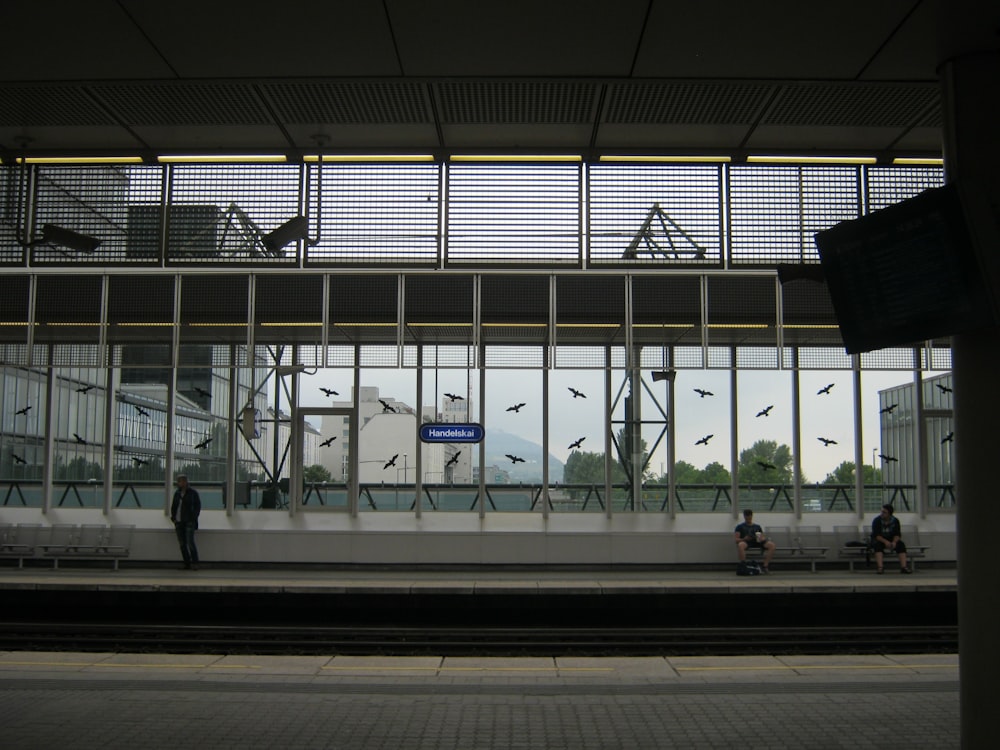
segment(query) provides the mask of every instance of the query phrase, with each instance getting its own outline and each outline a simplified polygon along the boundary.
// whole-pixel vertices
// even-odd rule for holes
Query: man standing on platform
[[[174,525],[184,563],[184,569],[198,569],[198,552],[195,543],[195,532],[198,527],[198,519],[201,509],[201,500],[198,492],[190,486],[186,475],[177,475],[176,481],[177,489],[174,494],[172,502],[170,515]]]

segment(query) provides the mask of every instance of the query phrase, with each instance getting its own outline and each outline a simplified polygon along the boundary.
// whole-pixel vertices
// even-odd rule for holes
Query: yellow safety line
[[[768,671],[846,669],[906,669],[947,668],[958,669],[958,664],[925,664],[903,665],[890,665],[803,665],[791,666],[787,665],[777,666],[739,666],[717,667],[673,667],[677,671]]]

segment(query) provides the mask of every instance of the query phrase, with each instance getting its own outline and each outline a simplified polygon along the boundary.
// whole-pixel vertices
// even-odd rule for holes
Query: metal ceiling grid
[[[102,329],[103,278],[99,276],[58,276],[38,276],[36,280],[34,320],[36,324],[33,334],[35,343],[61,343],[67,340],[83,344],[95,344],[100,341]],[[67,332],[66,328],[73,328],[72,334]]]
[[[86,89],[75,85],[22,85],[0,86],[0,127],[20,128],[31,127],[82,127],[115,125],[119,122],[88,95]]]
[[[642,275],[631,277],[632,298],[633,341],[640,344],[685,345],[700,345],[702,330],[701,279],[697,276]]]
[[[425,84],[404,82],[317,82],[264,83],[260,85],[260,90],[270,104],[278,121],[286,125],[411,124],[424,124],[433,121]]]
[[[738,277],[713,275],[706,279],[706,340],[711,348],[719,344],[768,347],[776,351],[777,341],[777,316],[776,283],[774,277]]]
[[[588,265],[631,265],[659,267],[720,265],[722,261],[723,169],[722,165],[606,165],[596,164],[587,169]]]
[[[939,86],[934,83],[861,83],[804,82],[784,84],[775,100],[761,119],[762,125],[773,125],[903,129],[915,125],[928,110],[938,103],[940,95]]]
[[[270,343],[303,344],[307,343],[318,344],[322,342],[324,322],[323,311],[324,277],[318,274],[290,275],[273,275],[261,274],[254,277],[254,341]]]
[[[595,83],[551,82],[516,82],[471,81],[467,82],[447,82],[436,84],[434,88],[438,103],[442,124],[455,125],[490,124],[585,124],[594,122],[600,87]]]
[[[118,85],[95,85],[87,89],[113,113],[119,121],[130,127],[173,127],[196,126],[264,125],[272,124],[272,119],[251,85],[233,82],[217,83],[187,82],[160,82],[149,84],[131,82]]]
[[[312,220],[322,214],[324,224],[315,230],[317,242],[306,249],[305,264],[311,266],[342,266],[360,264],[437,266],[440,260],[441,210],[441,167],[436,164],[337,164],[323,166],[322,208],[319,204],[318,167],[310,166],[310,184],[309,209]]]
[[[298,241],[290,240],[272,249],[265,244],[265,236],[301,214],[301,203],[303,194],[302,167],[294,164],[192,165],[172,165],[170,172],[166,259],[168,263],[199,264],[237,263],[252,261],[256,264],[275,265],[298,264]],[[144,210],[143,222],[154,223],[159,209],[150,207]]]
[[[454,164],[449,166],[447,177],[447,223],[445,261],[448,265],[516,264],[520,266],[580,264],[581,230],[581,166],[577,164],[535,164],[530,166],[505,164]]]
[[[181,279],[179,320],[180,324],[180,340],[182,344],[194,342],[225,343],[246,343],[249,308],[249,280],[247,276],[234,274],[205,276],[189,273]]]
[[[944,184],[944,173],[940,167],[870,167],[865,170],[866,182],[866,214],[914,196],[926,189],[940,187]]]
[[[836,223],[860,215],[859,168],[850,166],[764,165],[730,166],[728,203],[729,209],[730,263],[734,266],[758,266],[782,263],[814,263],[820,260],[813,239],[814,233]]]
[[[614,83],[609,85],[602,121],[622,125],[660,124],[681,125],[726,125],[749,126],[757,120],[776,87],[772,84],[733,82],[644,82],[640,83]]]

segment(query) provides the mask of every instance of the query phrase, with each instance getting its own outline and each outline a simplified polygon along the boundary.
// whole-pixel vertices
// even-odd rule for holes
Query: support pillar
[[[996,387],[996,374],[1000,365],[1000,330],[993,328],[954,336],[952,344],[953,363],[957,520],[959,640],[960,660],[961,747],[966,748],[990,747],[996,742],[995,702],[996,676],[1000,667],[1000,602],[988,593],[994,590],[995,525],[995,442],[991,436],[1000,420],[1000,392]],[[996,32],[1000,27],[1000,11],[989,4],[957,3],[943,3],[940,19],[946,180],[975,190],[998,211],[1000,194],[995,178],[1000,165],[1000,120],[995,107],[986,106],[1000,86],[1000,48]],[[994,246],[983,249],[995,260],[1000,248]]]

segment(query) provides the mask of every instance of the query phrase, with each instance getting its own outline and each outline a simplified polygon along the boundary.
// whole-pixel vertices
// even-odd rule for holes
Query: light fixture
[[[874,157],[846,156],[814,156],[792,155],[750,155],[746,157],[746,163],[794,164],[876,164],[878,160]]]
[[[322,154],[322,162],[346,163],[357,162],[435,162],[435,156],[428,154]],[[303,162],[320,162],[320,155],[303,155]]]
[[[101,244],[102,240],[86,235],[52,224],[43,224],[40,237],[28,242],[28,246],[46,245],[62,247],[81,253],[93,253]]]
[[[673,156],[653,155],[600,155],[599,162],[649,163],[727,163],[731,161],[731,156],[714,155],[677,155]]]
[[[25,157],[16,159],[17,163],[36,164],[42,165],[51,164],[142,164],[144,159],[140,156],[95,156],[91,157],[79,156],[67,156],[65,157]]]
[[[309,222],[307,217],[299,215],[288,220],[272,231],[263,235],[261,241],[270,255],[278,255],[285,246],[294,242],[308,238]]]
[[[582,156],[569,154],[530,155],[520,154],[454,154],[449,157],[452,162],[573,162],[577,163],[582,161]]]
[[[895,157],[892,162],[893,165],[902,166],[913,166],[917,165],[936,166],[943,166],[944,161],[943,158],[917,157]]]
[[[283,163],[287,162],[287,156],[283,154],[261,154],[255,155],[237,154],[229,155],[208,154],[204,155],[157,155],[157,161],[162,163]]]

